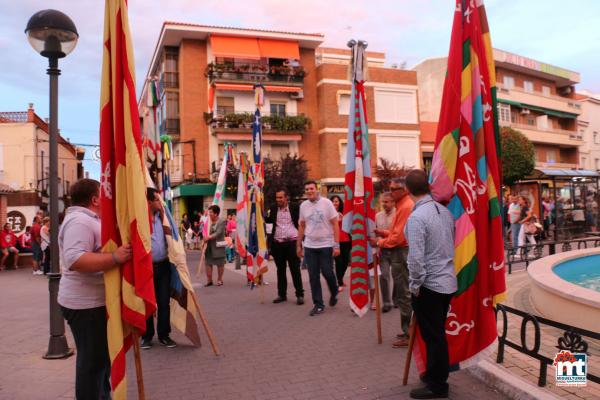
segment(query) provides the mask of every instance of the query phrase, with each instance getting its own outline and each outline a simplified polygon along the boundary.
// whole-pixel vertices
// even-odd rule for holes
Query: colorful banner
[[[100,147],[102,172],[101,185],[102,229],[102,252],[114,252],[122,243],[130,243],[133,251],[132,259],[120,267],[116,267],[104,273],[108,322],[107,331],[109,351],[111,362],[111,383],[113,390],[113,399],[126,399],[126,353],[132,344],[134,328],[140,334],[144,333],[147,319],[156,309],[151,253],[150,224],[148,205],[146,199],[145,167],[142,158],[142,142],[135,86],[133,48],[129,30],[127,0],[106,0],[103,51],[101,94]]]
[[[451,364],[466,366],[466,361],[476,361],[474,357],[484,350],[490,350],[497,336],[494,305],[503,299],[506,291],[501,212],[501,206],[498,191],[501,186],[500,144],[497,116],[496,83],[493,55],[487,20],[482,1],[457,0],[439,122],[431,173],[432,197],[448,206],[454,217],[456,230],[454,260],[458,283],[458,289],[451,303],[446,324],[446,330]],[[425,361],[425,347],[418,334],[415,348],[417,365],[422,371]]]
[[[364,53],[366,46],[362,41],[354,44],[352,48],[351,72],[352,82],[351,100],[348,127],[348,138],[345,180],[345,197],[342,226],[342,230],[350,234],[352,239],[350,285],[350,307],[360,317],[364,316],[369,309],[368,286],[368,266],[371,256],[368,238],[372,236],[375,227],[374,192],[371,173],[370,159],[370,150],[364,85],[366,78],[367,61]]]
[[[237,213],[236,218],[236,249],[240,259],[247,259],[248,228],[249,230],[248,217],[249,212],[248,205],[249,201],[248,194],[248,161],[247,154],[242,152],[240,155],[240,162],[238,180],[237,202],[236,209]],[[251,274],[250,268],[247,268],[247,277],[249,281],[253,281],[254,278]]]
[[[255,100],[257,108],[253,125],[252,146],[253,155],[250,161],[250,167],[248,177],[249,217],[248,221],[249,227],[247,250],[247,261],[249,278],[255,283],[259,282],[262,274],[268,271],[268,255],[264,217],[264,201],[263,197],[264,175],[264,165],[262,157],[262,126],[260,108],[264,101],[264,88],[260,85],[255,85]]]

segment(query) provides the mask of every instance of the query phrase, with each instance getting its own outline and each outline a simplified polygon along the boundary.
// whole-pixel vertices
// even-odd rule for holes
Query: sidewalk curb
[[[488,361],[481,361],[481,362],[467,369],[471,374],[483,382],[504,394],[510,399],[521,400],[557,400],[562,398],[531,383],[522,378],[507,371],[506,369]]]

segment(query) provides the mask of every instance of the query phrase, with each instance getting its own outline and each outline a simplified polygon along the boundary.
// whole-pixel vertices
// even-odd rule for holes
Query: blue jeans
[[[513,252],[514,250],[515,252],[518,247],[518,238],[521,227],[521,224],[517,223],[511,223],[511,234],[512,238]]]
[[[106,308],[102,306],[97,308],[77,310],[61,307],[63,315],[70,327],[76,344],[76,367],[75,396],[77,400],[85,400],[110,399],[110,363],[107,340],[106,325]]]
[[[337,296],[338,290],[338,284],[333,269],[333,247],[321,248],[305,248],[304,249],[306,263],[308,267],[313,305],[324,308],[323,298],[320,277],[321,273],[323,275],[326,281],[332,298]]]

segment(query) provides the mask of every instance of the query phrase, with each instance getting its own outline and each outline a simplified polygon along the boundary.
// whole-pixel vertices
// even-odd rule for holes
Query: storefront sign
[[[24,231],[26,226],[27,226],[26,222],[26,218],[22,212],[18,211],[11,211],[7,213],[7,223],[11,225],[11,229],[16,235]]]

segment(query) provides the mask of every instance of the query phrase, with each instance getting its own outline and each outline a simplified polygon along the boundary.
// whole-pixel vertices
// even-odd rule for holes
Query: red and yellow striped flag
[[[132,243],[133,258],[121,267],[105,271],[106,303],[108,318],[107,334],[111,364],[111,383],[113,390],[113,399],[126,399],[125,356],[132,343],[132,333],[135,328],[141,335],[145,330],[147,317],[156,310],[151,254],[151,236],[149,215],[146,197],[145,170],[142,159],[142,145],[135,86],[133,51],[129,30],[127,0],[106,0],[101,95],[100,147],[102,171],[101,183],[102,229],[102,252],[112,252],[123,243]]]

